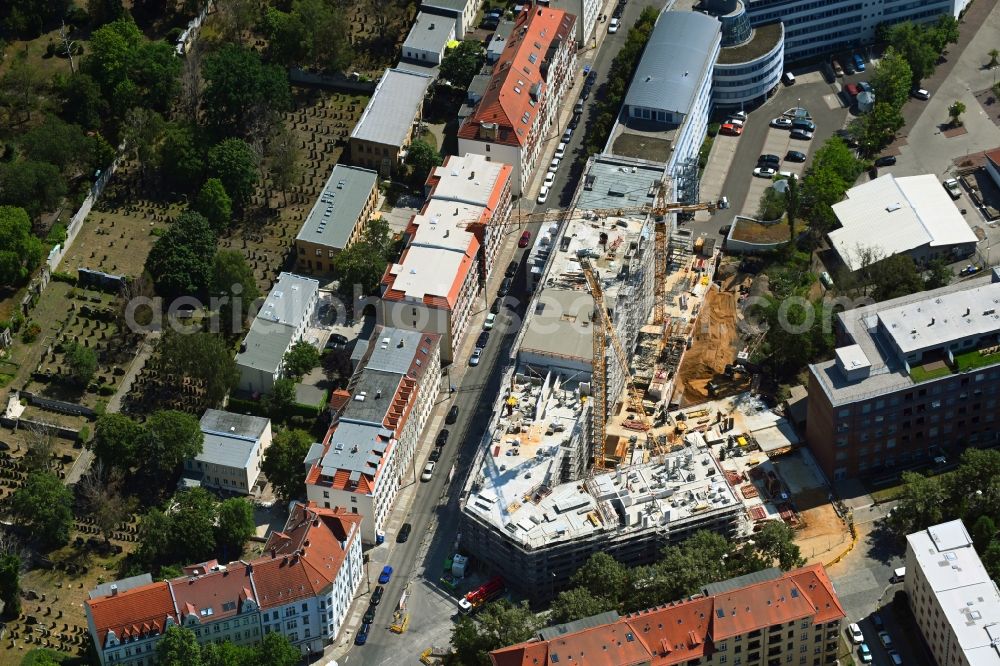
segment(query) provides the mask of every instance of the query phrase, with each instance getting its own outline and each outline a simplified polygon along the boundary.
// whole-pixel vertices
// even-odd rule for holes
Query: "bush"
[[[83,425],[78,432],[77,439],[78,437],[78,441],[86,443],[90,438],[90,431],[89,426]]]
[[[37,338],[41,331],[41,327],[37,323],[31,322],[27,326],[22,334],[22,341],[27,344],[33,343]]]
[[[45,57],[50,58],[54,56],[56,48],[55,44],[53,42],[49,42],[46,46]]]
[[[715,137],[719,132],[721,127],[719,123],[710,123],[707,128],[707,135],[710,137]]]
[[[115,394],[115,387],[111,385],[107,384],[101,384],[98,389],[98,394],[102,396],[109,396]]]
[[[78,281],[78,277],[69,273],[56,271],[51,274],[51,279],[58,282],[63,282],[75,286]],[[75,296],[71,290],[70,297]]]

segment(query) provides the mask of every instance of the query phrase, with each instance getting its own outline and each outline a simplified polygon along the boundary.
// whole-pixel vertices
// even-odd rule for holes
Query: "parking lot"
[[[814,140],[793,139],[788,128],[769,127],[760,154],[777,155],[781,161],[777,171],[800,177],[804,173],[807,162],[794,162],[785,159],[789,151],[798,151],[809,156]],[[773,184],[772,179],[754,176],[752,170],[746,175],[751,179],[748,191],[743,205],[740,214],[747,216],[755,216],[760,199],[766,189]],[[756,122],[770,122],[770,118],[760,117]]]

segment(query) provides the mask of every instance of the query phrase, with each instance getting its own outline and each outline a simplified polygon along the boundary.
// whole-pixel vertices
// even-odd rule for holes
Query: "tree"
[[[305,472],[303,462],[313,441],[312,435],[302,430],[283,430],[274,435],[271,445],[266,449],[261,469],[283,502],[302,497],[305,492]]]
[[[987,68],[992,69],[997,67],[1000,62],[1000,50],[993,48],[988,51],[990,59],[987,65]]]
[[[307,31],[309,48],[307,52],[312,60],[310,64],[329,71],[342,71],[350,64],[353,56],[345,14],[323,0],[295,0],[292,4],[292,14],[298,18]]]
[[[55,451],[56,432],[52,426],[42,423],[30,423],[22,427],[27,449],[22,461],[27,469],[34,472],[50,471],[53,466],[53,458]]]
[[[927,38],[934,49],[939,55],[944,53],[948,44],[956,44],[960,36],[959,25],[957,18],[947,12],[939,15],[934,24],[930,26],[925,25],[924,28]]]
[[[170,557],[172,545],[171,540],[173,535],[171,517],[159,509],[153,508],[144,515],[139,522],[137,559],[146,566],[151,566],[157,563],[162,563]]]
[[[373,293],[377,288],[385,269],[392,246],[392,237],[387,223],[380,219],[374,219],[369,221],[361,240],[356,242],[337,254],[332,263],[332,267],[341,284],[341,291],[347,293],[356,285],[365,293]]]
[[[212,558],[216,548],[215,524],[217,515],[216,499],[204,488],[192,488],[177,493],[172,500],[173,509],[168,515],[170,522],[170,561],[205,561]]]
[[[890,46],[886,50],[884,54],[875,67],[872,79],[872,88],[876,100],[889,104],[894,108],[901,109],[908,98],[913,78],[913,74],[909,64],[903,55]]]
[[[40,100],[40,92],[44,84],[37,68],[28,63],[26,54],[18,54],[13,60],[9,69],[0,79],[0,105],[7,109],[11,125],[21,124],[29,120],[33,111],[38,107]]]
[[[576,586],[586,589],[593,597],[607,602],[616,608],[620,603],[623,595],[627,589],[628,572],[619,562],[606,553],[599,552],[592,555],[587,561],[572,577],[572,583]]]
[[[159,349],[159,357],[177,379],[177,389],[180,390],[185,378],[189,378],[201,384],[206,400],[213,405],[220,404],[231,389],[235,387],[239,380],[239,373],[232,350],[221,336],[202,332],[186,335],[182,335],[169,330],[161,339]]]
[[[790,240],[793,244],[797,241],[796,226],[796,220],[800,206],[799,178],[792,178],[787,180],[788,184],[785,193],[785,206],[789,227]]]
[[[862,154],[870,157],[892,142],[896,133],[905,123],[899,107],[895,107],[889,103],[878,101],[870,112],[862,115],[854,120],[850,126],[851,133],[858,141]]]
[[[218,311],[221,331],[225,334],[241,334],[250,308],[260,295],[253,272],[242,253],[230,250],[223,250],[216,254],[213,264],[213,273],[210,288],[210,296],[219,299]]]
[[[90,517],[108,544],[118,524],[126,521],[135,509],[135,500],[124,496],[121,491],[122,476],[120,471],[109,467],[99,459],[81,479],[77,486],[77,492],[83,509]]]
[[[27,213],[23,208],[8,206],[0,206],[0,283],[13,286],[23,284],[41,261],[44,253],[42,243],[32,232],[32,225]]]
[[[268,632],[257,646],[257,659],[256,663],[271,666],[295,666],[301,662],[302,657],[298,649],[291,645],[288,639],[284,634],[277,632]]]
[[[58,24],[59,19],[64,17],[70,5],[70,0],[8,0],[5,4],[4,13],[6,17],[3,22],[6,28],[13,33],[25,37],[33,37],[37,36],[50,27]]]
[[[480,71],[485,60],[485,51],[482,43],[478,41],[462,41],[454,48],[449,51],[441,61],[440,70],[440,78],[448,81],[455,87],[462,90],[467,89],[473,78]]]
[[[951,281],[953,274],[945,260],[941,259],[936,259],[931,262],[924,277],[924,289],[929,290],[936,289],[948,285]]]
[[[323,355],[322,361],[325,377],[332,382],[344,382],[351,377],[353,370],[350,355],[345,348],[335,348],[328,351]]]
[[[549,619],[551,623],[560,624],[595,615],[614,609],[614,605],[604,599],[596,597],[587,589],[583,587],[577,587],[561,592],[552,604]]]
[[[992,540],[981,555],[981,559],[991,579],[996,580],[1000,577],[1000,540]]]
[[[922,79],[933,74],[937,60],[940,54],[928,38],[927,28],[905,21],[891,27],[888,32],[888,41],[891,46],[906,59],[911,69],[913,78],[912,84],[916,85]]]
[[[976,521],[972,527],[972,535],[977,551],[983,552],[996,537],[998,530],[995,522],[990,516],[982,515]]]
[[[923,279],[912,258],[904,254],[896,254],[876,262],[860,271],[862,278],[870,287],[872,296],[877,302],[899,297],[922,291],[925,287]]]
[[[762,568],[772,566],[776,563],[784,572],[805,565],[805,560],[801,555],[799,547],[794,543],[794,532],[782,521],[767,521],[761,530],[755,533],[753,537],[755,549],[763,564]]]
[[[242,208],[249,202],[258,180],[258,159],[252,148],[243,140],[236,138],[229,138],[212,147],[208,154],[208,170],[211,175],[219,179],[232,200],[238,208]]]
[[[937,477],[928,477],[912,472],[902,472],[903,487],[897,505],[888,519],[889,524],[897,535],[903,536],[942,522],[947,518],[945,512],[947,497],[944,487]],[[951,507],[947,507],[950,515]]]
[[[765,221],[771,221],[780,219],[785,212],[786,202],[786,195],[772,187],[767,187],[761,195],[757,212],[758,219]]]
[[[966,110],[966,106],[961,100],[957,100],[948,107],[948,111],[951,125],[956,126],[961,126],[962,124],[961,116]]]
[[[315,346],[303,340],[301,340],[293,345],[285,354],[283,361],[283,369],[286,374],[297,379],[308,373],[319,364],[319,352]]]
[[[164,235],[158,238],[151,249],[146,261],[146,269],[152,277],[158,294],[168,298],[203,294],[209,283],[215,251],[216,237],[207,220],[199,213],[187,210],[175,220]]]
[[[441,154],[432,146],[426,142],[418,139],[411,143],[405,160],[409,168],[409,180],[416,187],[422,186],[433,168],[442,164]]]
[[[223,233],[229,226],[232,216],[232,202],[219,178],[210,178],[204,184],[198,194],[193,208],[205,217],[217,234]]]
[[[67,123],[54,116],[48,116],[43,123],[25,133],[21,139],[21,147],[28,159],[53,164],[62,170],[89,166],[91,151],[91,142],[84,133],[80,126]]]
[[[201,453],[204,439],[198,419],[192,415],[175,410],[161,410],[151,414],[145,425],[144,449],[143,455],[147,461],[148,468],[158,477],[162,476],[167,477],[172,476],[184,460],[194,457]]]
[[[221,49],[204,59],[203,74],[206,84],[202,97],[202,104],[207,120],[220,136],[245,134],[255,121],[268,116],[274,117],[291,107],[290,90],[285,72],[278,65],[263,65],[258,54],[242,46],[226,43]],[[236,193],[223,178],[231,195],[235,197]]]
[[[240,646],[228,641],[218,643],[207,643],[201,647],[201,666],[251,666],[258,663],[267,663],[257,661],[257,651],[251,646]],[[270,632],[276,635],[281,635],[276,632]]]
[[[256,526],[252,506],[245,498],[236,497],[221,502],[218,508],[218,521],[215,539],[216,545],[228,562],[239,558],[246,543],[254,534]]]
[[[118,413],[107,413],[98,417],[95,427],[95,434],[89,445],[97,457],[109,470],[115,469],[127,472],[133,467],[139,466],[144,458],[140,454],[140,443],[145,435],[143,427],[125,415]]]
[[[300,16],[294,13],[285,12],[273,7],[267,7],[263,21],[263,31],[268,37],[268,54],[271,60],[287,67],[300,64],[307,56],[312,47],[311,35]]]
[[[489,652],[504,647],[525,641],[532,637],[538,626],[537,618],[528,608],[526,604],[516,605],[505,599],[485,605],[475,620],[467,615],[460,619],[453,630],[452,637],[452,645],[460,663],[469,666],[490,664]]]
[[[275,381],[270,392],[266,398],[266,405],[268,412],[274,420],[281,419],[285,417],[288,411],[295,402],[295,387],[296,381],[292,378],[286,376]]]
[[[121,0],[87,0],[87,12],[90,17],[92,27],[96,28],[113,21],[123,18],[125,15],[125,10]]]
[[[72,494],[59,478],[48,472],[37,472],[29,475],[24,486],[18,489],[12,497],[10,508],[11,512],[21,526],[25,527],[42,546],[48,548],[65,545],[69,540],[69,531],[73,521],[72,506]]]
[[[79,72],[63,80],[60,91],[62,99],[61,116],[68,122],[77,124],[85,129],[92,130],[100,126],[103,118],[108,113],[108,105],[104,98],[100,87],[93,77],[86,73]]]
[[[271,140],[268,146],[270,157],[269,167],[272,181],[275,187],[282,192],[284,202],[287,207],[287,192],[299,177],[301,170],[298,163],[299,149],[296,136],[282,127]]]
[[[205,153],[197,136],[197,129],[187,125],[171,124],[165,129],[162,140],[158,148],[158,160],[160,172],[168,187],[180,192],[190,192],[201,182],[205,171]]]
[[[56,209],[66,192],[66,182],[58,167],[48,163],[29,160],[21,160],[0,166],[0,203],[22,208],[33,218],[39,217],[42,213]]]
[[[93,349],[84,346],[75,342],[71,342],[67,346],[64,353],[64,358],[70,373],[71,381],[80,386],[87,386],[97,370],[97,356]]]
[[[6,552],[0,555],[0,601],[4,605],[3,616],[7,618],[17,618],[20,614],[21,608],[20,585],[20,575],[22,567],[22,560],[16,553]]]
[[[201,651],[198,641],[193,631],[183,627],[173,626],[165,631],[161,639],[156,643],[157,662],[163,666],[202,666]]]

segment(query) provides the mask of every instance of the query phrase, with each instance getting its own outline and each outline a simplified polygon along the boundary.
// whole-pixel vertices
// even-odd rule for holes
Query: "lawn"
[[[790,231],[787,222],[783,222],[772,224],[764,224],[745,218],[737,218],[732,233],[732,240],[767,244],[788,241],[790,237]]]
[[[1000,351],[994,351],[993,353],[983,354],[981,350],[972,350],[961,354],[955,354],[954,357],[957,368],[961,372],[1000,363]]]
[[[952,371],[950,367],[943,360],[922,366],[911,367],[910,376],[914,382],[919,383],[930,380],[949,375]]]

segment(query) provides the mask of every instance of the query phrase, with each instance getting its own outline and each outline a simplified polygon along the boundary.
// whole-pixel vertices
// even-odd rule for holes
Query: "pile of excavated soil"
[[[723,373],[727,364],[733,363],[738,342],[736,298],[736,294],[731,292],[721,292],[711,289],[702,305],[696,325],[692,346],[685,353],[677,375],[677,382],[683,393],[684,404],[695,404],[709,399],[707,385],[714,377]]]

